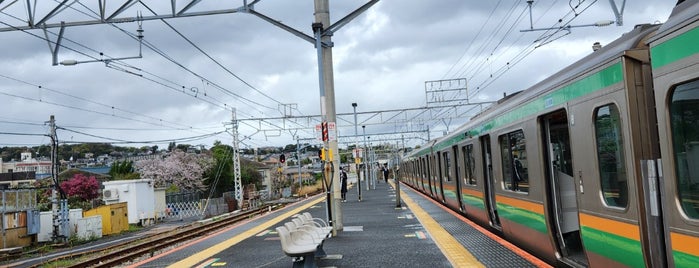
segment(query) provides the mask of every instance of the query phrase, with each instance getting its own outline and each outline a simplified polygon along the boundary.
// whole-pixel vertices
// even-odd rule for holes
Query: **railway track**
[[[60,265],[63,267],[112,267],[117,266],[144,256],[151,256],[158,251],[199,237],[208,234],[225,227],[271,210],[280,209],[280,205],[275,207],[266,207],[248,211],[228,217],[215,220],[205,224],[177,229],[171,231],[163,234],[157,234],[121,244],[111,246],[97,250],[75,253],[55,258],[45,262],[31,266],[29,267],[41,267],[47,264],[62,261],[70,262],[70,264]]]

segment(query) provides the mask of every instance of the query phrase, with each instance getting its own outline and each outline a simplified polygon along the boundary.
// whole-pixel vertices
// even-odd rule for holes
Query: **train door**
[[[461,195],[462,183],[460,180],[460,171],[459,158],[460,160],[458,146],[453,146],[452,149],[453,160],[451,164],[450,164],[453,168],[453,175],[452,179],[454,180],[455,186],[455,190],[454,188],[455,193],[456,203],[460,211],[463,211],[463,207]],[[464,157],[466,156],[461,156]]]
[[[577,194],[573,173],[571,149],[567,115],[564,109],[541,117],[541,123],[543,130],[543,149],[547,171],[546,176],[547,191],[548,195],[546,199],[549,217],[548,221],[552,231],[557,249],[564,261],[568,262],[572,261],[578,263],[587,265],[587,260],[584,253],[580,233],[580,227],[578,213]]]
[[[437,159],[435,169],[436,167],[436,174],[434,183],[435,187],[436,194],[435,194],[438,199],[443,202],[445,201],[444,194],[444,189],[443,185],[447,171],[445,168],[447,162],[446,160],[447,156],[447,152],[441,153],[437,151],[436,156]]]
[[[480,138],[483,155],[483,169],[485,177],[484,177],[485,204],[488,211],[489,218],[491,226],[499,230],[502,229],[498,215],[496,202],[495,201],[495,185],[493,176],[492,171],[492,158],[490,136],[486,135],[481,137]]]
[[[429,190],[424,191],[431,196],[434,196],[432,178],[433,175],[434,177],[433,163],[432,156],[430,155],[425,156],[427,168],[426,166],[427,174],[427,179],[426,177],[427,182],[427,186]]]
[[[429,171],[427,163],[427,159],[426,157],[422,157],[420,158],[421,170],[422,174],[421,175],[420,183],[421,191],[424,193],[428,193],[429,189],[429,181],[428,183],[429,177]]]

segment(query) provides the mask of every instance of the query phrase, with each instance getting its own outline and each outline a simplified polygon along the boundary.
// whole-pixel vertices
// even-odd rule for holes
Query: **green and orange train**
[[[680,1],[665,24],[659,25],[639,25],[618,39],[530,88],[504,98],[447,136],[434,140],[405,156],[401,162],[400,175],[404,182],[556,266],[587,267],[699,267],[699,1]]]

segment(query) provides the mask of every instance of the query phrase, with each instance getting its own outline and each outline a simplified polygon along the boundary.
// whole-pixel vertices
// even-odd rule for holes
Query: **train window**
[[[463,182],[467,185],[476,185],[476,180],[474,176],[475,159],[473,155],[473,146],[474,145],[470,144],[462,147],[462,153],[464,162],[464,166],[465,172]]]
[[[444,170],[445,170],[443,174],[445,177],[445,181],[449,182],[450,180],[451,182],[452,174],[450,158],[450,153],[448,152],[444,152],[443,154],[442,152],[443,158],[443,166]]]
[[[671,118],[672,135],[675,163],[675,168],[677,175],[677,189],[679,202],[685,214],[690,218],[695,219],[699,219],[699,128],[696,127],[699,125],[699,81],[694,81],[676,87],[672,94],[672,102],[670,106]]]
[[[504,189],[509,190],[523,192],[529,192],[528,169],[524,134],[522,130],[520,130],[500,136],[499,140],[502,154],[503,184]]]
[[[598,167],[601,183],[601,189],[604,201],[607,206],[616,207],[626,207],[628,202],[628,190],[626,168],[624,153],[624,147],[621,128],[621,122],[618,108],[613,103],[599,108],[595,111],[595,127],[598,161]]]

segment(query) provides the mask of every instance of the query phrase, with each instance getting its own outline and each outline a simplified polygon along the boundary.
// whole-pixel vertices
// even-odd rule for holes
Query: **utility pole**
[[[57,157],[58,143],[55,120],[55,116],[51,114],[49,122],[51,145],[51,172],[53,184],[51,200],[52,208],[52,225],[53,223],[52,240],[55,242],[66,242],[69,230],[68,227],[68,207],[67,200],[62,192],[58,183],[58,164]]]
[[[57,241],[60,236],[60,226],[58,198],[58,192],[57,161],[57,135],[56,130],[55,119],[54,115],[51,115],[49,123],[51,143],[51,172],[53,184],[52,191],[51,199],[52,209],[52,223],[53,225],[52,240]]]
[[[320,101],[322,121],[333,124],[337,121],[336,114],[334,87],[332,52],[332,31],[326,32],[326,28],[330,27],[329,4],[329,0],[314,0],[315,16],[315,22],[311,25],[314,32],[317,52],[320,92]],[[336,138],[324,141],[324,147],[328,149],[328,155],[331,171],[330,185],[332,188],[331,200],[328,201],[331,217],[330,221],[332,222],[334,235],[343,229],[340,197],[339,168],[340,164],[338,151],[337,136],[337,128],[334,128],[329,135]]]

